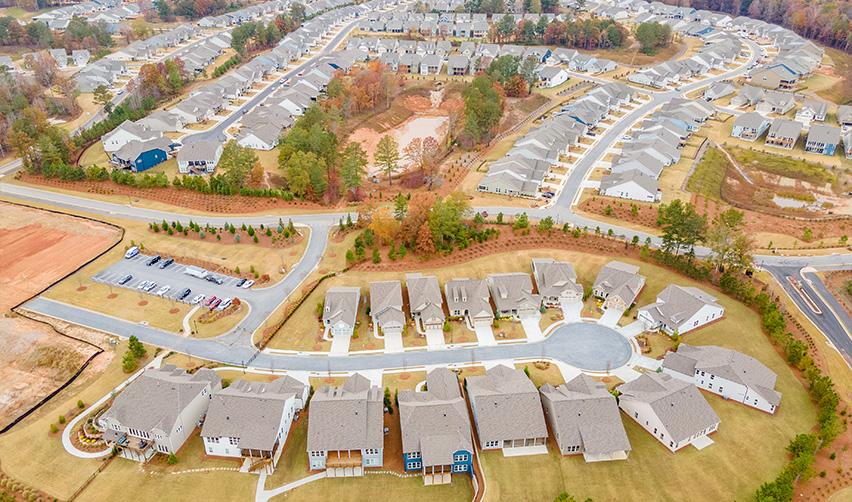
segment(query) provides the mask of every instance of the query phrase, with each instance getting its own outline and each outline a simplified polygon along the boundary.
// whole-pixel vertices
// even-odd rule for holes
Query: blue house
[[[811,126],[807,138],[805,146],[806,151],[829,156],[833,156],[835,154],[837,147],[840,142],[841,132],[841,128],[821,124]]]
[[[133,140],[125,145],[120,149],[112,154],[112,162],[116,167],[129,169],[135,172],[142,172],[161,163],[166,161],[174,148],[174,144],[166,138],[162,137],[151,140],[143,141]]]
[[[470,421],[465,401],[461,394],[457,376],[445,367],[434,370],[427,375],[425,388],[421,392],[408,390],[399,393],[398,402],[401,430],[404,467],[407,472],[419,472],[424,476],[425,485],[450,483],[452,474],[465,473],[473,475],[473,447]]]

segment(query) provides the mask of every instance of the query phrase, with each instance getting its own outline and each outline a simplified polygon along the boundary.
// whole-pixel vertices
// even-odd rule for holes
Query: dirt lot
[[[852,279],[852,271],[837,271],[821,274],[824,282],[827,287],[843,306],[850,315],[852,315],[852,295],[847,289],[847,285]]]
[[[105,249],[121,237],[118,229],[79,218],[57,214],[6,203],[0,203],[0,211],[3,215],[0,225],[0,249],[4,250],[0,258],[0,289],[3,293],[0,303],[0,310],[5,311],[25,300],[57,280],[70,273],[88,259]]]
[[[56,214],[6,203],[0,203],[3,216],[0,232],[0,289],[3,293],[0,306],[4,312],[71,272],[88,258],[104,249],[121,235],[117,229],[78,218]],[[92,346],[60,335],[47,325],[12,314],[6,314],[0,321],[0,427],[5,425],[68,379],[96,349]]]

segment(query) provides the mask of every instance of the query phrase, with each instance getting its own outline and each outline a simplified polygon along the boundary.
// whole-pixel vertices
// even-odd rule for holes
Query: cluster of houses
[[[552,53],[548,61],[549,65],[557,65],[561,64],[567,66],[568,70],[583,73],[587,73],[592,75],[610,72],[616,69],[617,65],[614,61],[589,55],[584,55],[573,49],[563,48],[556,48]],[[547,78],[541,77],[542,84],[546,87],[553,87],[559,84],[551,81],[551,78]]]
[[[705,44],[698,52],[687,59],[669,61],[632,73],[626,79],[631,82],[656,88],[664,88],[677,85],[694,77],[707,74],[710,70],[722,70],[728,65],[733,63],[741,53],[743,46],[742,41],[735,35],[723,32],[719,32],[705,38]]]
[[[613,157],[610,167],[610,173],[603,177],[600,183],[599,191],[602,195],[646,202],[657,202],[662,198],[658,181],[665,167],[677,163],[681,156],[681,149],[691,134],[699,129],[706,121],[714,116],[716,112],[715,108],[703,101],[680,98],[674,98],[645,118],[636,130],[630,133],[622,145],[620,152]]]
[[[673,453],[691,444],[700,449],[712,443],[708,436],[719,429],[720,419],[698,388],[773,414],[780,404],[781,394],[774,389],[776,376],[769,368],[747,355],[723,347],[680,345],[677,351],[666,354],[660,371],[647,373],[618,387],[618,399],[599,381],[583,373],[558,386],[547,384],[537,388],[523,370],[497,365],[464,379],[462,389],[457,373],[447,368],[432,369],[418,390],[402,390],[397,399],[404,471],[423,475],[424,485],[450,484],[453,474],[473,475],[476,450],[499,450],[511,456],[546,453],[551,434],[562,456],[582,455],[586,462],[626,460],[631,449],[619,409]],[[309,386],[287,375],[268,382],[238,380],[227,387],[213,370],[201,369],[192,374],[170,365],[148,369],[126,387],[96,421],[108,445],[114,446],[122,457],[145,463],[156,454],[176,454],[196,429],[200,429],[206,456],[243,459],[243,472],[274,472],[293,422],[309,404],[306,446],[309,470],[324,471],[328,477],[363,476],[366,469],[384,466],[385,407],[383,390],[361,374],[354,373],[337,386],[326,385],[311,394]]]
[[[552,167],[562,165],[561,157],[567,155],[571,147],[577,146],[580,140],[613,112],[630,103],[636,94],[635,90],[621,83],[608,83],[594,89],[572,103],[567,105],[515,143],[506,156],[490,164],[488,172],[479,182],[477,190],[490,193],[531,198],[539,198],[546,192],[544,183]]]
[[[141,15],[145,9],[151,8],[149,4],[142,2],[125,2],[121,0],[93,0],[60,7],[34,16],[33,20],[45,23],[52,31],[65,31],[74,17],[82,19],[89,23],[102,23],[110,33],[116,33],[122,28],[124,20],[133,19]]]
[[[407,33],[433,37],[475,38],[479,39],[484,38],[488,35],[491,22],[495,23],[506,14],[494,14],[489,21],[489,15],[484,13],[454,12],[430,12],[424,13],[411,11],[403,12],[373,13],[367,16],[360,26],[361,31],[402,34]],[[539,23],[542,18],[548,23],[556,19],[563,19],[562,15],[546,13],[539,14],[533,13],[509,14],[514,20],[514,26],[523,20]]]
[[[769,90],[747,84],[731,100],[731,106],[742,108],[754,107],[754,111],[743,113],[736,118],[732,127],[731,136],[749,142],[754,142],[766,135],[764,142],[768,146],[790,150],[795,147],[804,131],[807,131],[803,148],[807,152],[831,156],[844,149],[846,158],[852,157],[852,128],[844,127],[843,116],[848,116],[852,107],[845,105],[838,108],[838,127],[825,123],[829,106],[826,102],[811,98],[804,99],[793,120],[785,117],[796,105],[796,95],[790,92]]]

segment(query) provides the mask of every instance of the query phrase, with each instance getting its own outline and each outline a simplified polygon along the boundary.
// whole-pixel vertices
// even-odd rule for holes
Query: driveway
[[[637,320],[629,324],[617,329],[621,334],[628,338],[632,338],[645,331],[644,325],[642,321]]]
[[[494,337],[493,331],[491,326],[479,325],[481,326],[475,326],[475,331],[479,345],[482,346],[492,346],[496,345],[496,341]]]
[[[544,337],[539,322],[541,316],[540,314],[535,316],[524,318],[520,320],[522,326],[525,332],[528,341],[533,342],[542,340]]]
[[[620,309],[610,308],[605,310],[602,316],[598,322],[605,326],[611,327],[615,327],[620,319],[623,315],[624,311]]]
[[[443,331],[441,329],[427,328],[426,330],[427,350],[438,350],[442,349],[446,347]]]
[[[335,356],[343,356],[348,355],[351,338],[351,334],[339,334],[332,336],[332,344],[331,348],[330,355]]]
[[[583,304],[579,301],[575,301],[573,302],[561,302],[560,304],[563,314],[565,322],[567,323],[580,321]]]
[[[398,333],[384,333],[384,349],[386,353],[398,353],[403,352],[403,346],[402,335]]]

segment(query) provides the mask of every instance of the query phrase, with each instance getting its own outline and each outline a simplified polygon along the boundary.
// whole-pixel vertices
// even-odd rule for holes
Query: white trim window
[[[422,468],[422,463],[419,461],[416,461],[412,462],[408,462],[405,467],[409,470],[419,469]]]
[[[466,462],[470,459],[468,454],[457,454],[459,455],[455,455],[454,461],[457,462]]]

